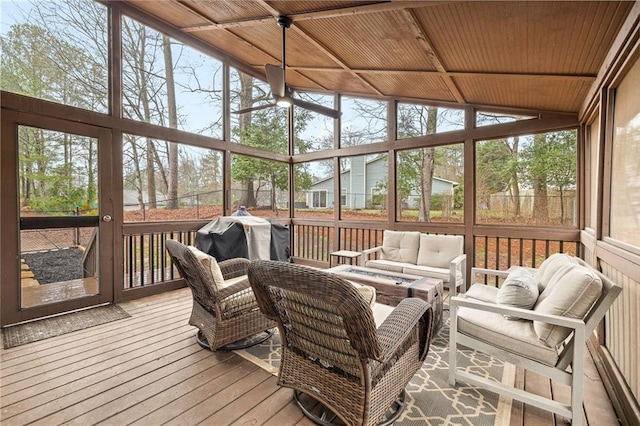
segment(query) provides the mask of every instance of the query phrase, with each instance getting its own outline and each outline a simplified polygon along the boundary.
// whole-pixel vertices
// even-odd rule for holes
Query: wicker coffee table
[[[432,305],[436,320],[436,333],[442,325],[443,301],[443,280],[425,277],[350,265],[340,265],[324,271],[332,273],[350,281],[371,286],[376,289],[376,302],[395,307],[403,299],[409,297],[419,297]]]

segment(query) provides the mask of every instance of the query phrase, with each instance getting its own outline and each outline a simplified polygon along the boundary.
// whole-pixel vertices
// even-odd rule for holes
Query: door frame
[[[8,325],[98,305],[114,302],[114,239],[115,221],[106,222],[102,219],[106,214],[114,218],[113,192],[113,144],[112,133],[110,129],[82,123],[9,110],[2,108],[0,148],[0,198],[2,205],[0,212],[0,239],[1,243],[0,258],[0,326]],[[99,294],[68,301],[27,308],[21,308],[21,283],[19,260],[20,204],[18,186],[18,129],[20,125],[34,127],[95,138],[98,142],[99,244]]]

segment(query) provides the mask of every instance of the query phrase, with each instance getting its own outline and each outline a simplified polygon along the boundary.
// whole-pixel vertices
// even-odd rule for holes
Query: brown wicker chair
[[[166,248],[180,274],[191,290],[193,298],[193,306],[189,324],[198,328],[197,341],[201,346],[215,351],[219,349],[230,350],[250,346],[263,342],[273,334],[276,324],[261,313],[247,279],[239,280],[219,290],[201,263],[187,246],[175,240],[166,240]],[[250,260],[239,258],[219,262],[219,266],[224,279],[228,280],[246,275]],[[257,336],[251,340],[247,338]],[[233,345],[234,341],[240,343]]]
[[[259,305],[266,316],[277,322],[282,342],[281,364],[278,379],[279,385],[294,388],[294,398],[306,416],[318,424],[329,425],[340,420],[348,425],[392,424],[399,416],[404,408],[405,387],[426,359],[433,331],[434,318],[431,306],[422,300],[413,298],[403,300],[376,330],[372,309],[350,283],[335,275],[290,263],[261,260],[255,260],[249,265],[248,276]],[[320,403],[323,409],[312,408]]]

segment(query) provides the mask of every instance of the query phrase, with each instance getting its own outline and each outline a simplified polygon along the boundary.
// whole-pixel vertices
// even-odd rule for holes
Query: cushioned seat
[[[256,344],[267,339],[273,332],[276,324],[261,313],[247,277],[247,269],[250,262],[246,259],[230,259],[219,263],[212,257],[194,247],[187,246],[177,241],[167,239],[166,247],[176,268],[191,290],[193,298],[193,306],[189,324],[198,328],[197,339],[201,346],[214,350],[221,349],[233,349],[245,346],[244,344],[229,345],[265,331],[261,339],[251,339],[250,344]]]
[[[574,426],[582,423],[583,371],[585,342],[603,317],[621,290],[606,277],[579,259],[562,254],[555,254],[544,261],[539,269],[515,268],[509,271],[502,271],[472,268],[472,277],[480,274],[497,276],[505,279],[502,283],[500,289],[481,284],[473,284],[465,294],[450,298],[450,351],[449,380],[452,385],[459,381],[483,387],[490,390],[572,419]],[[465,346],[493,356],[549,378],[556,382],[571,386],[571,404],[567,406],[556,401],[533,395],[526,391],[495,382],[469,371],[458,368],[456,354],[459,346]]]
[[[463,244],[464,240],[462,236],[425,234],[418,232],[385,230],[383,234],[383,245],[362,251],[362,265],[371,268],[394,272],[440,279],[454,296],[458,287],[465,291],[466,263],[466,256],[463,252]],[[378,253],[378,258],[368,259],[374,253]]]
[[[319,424],[328,424],[331,414],[322,410],[315,414],[316,406],[328,408],[346,425],[376,425],[391,411],[396,414],[387,420],[389,425],[401,414],[404,402],[398,402],[398,397],[404,394],[404,388],[424,362],[428,351],[434,327],[433,309],[425,301],[415,298],[403,299],[396,308],[375,306],[371,308],[370,303],[351,283],[333,274],[295,264],[255,259],[249,267],[249,279],[261,309],[270,318],[277,321],[282,341],[282,350],[278,384],[294,389],[294,398],[305,414]],[[376,323],[375,312],[380,308],[387,317],[381,323]]]
[[[483,312],[481,316],[476,309],[460,308],[458,312],[458,331],[471,336],[492,345],[515,353],[524,357],[539,361],[551,366],[555,365],[558,360],[558,354],[555,348],[550,348],[539,340],[534,330],[532,321],[507,321],[502,314],[490,312]]]

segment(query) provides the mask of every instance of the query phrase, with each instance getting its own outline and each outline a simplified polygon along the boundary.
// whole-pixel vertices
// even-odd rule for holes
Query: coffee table
[[[392,306],[396,306],[403,299],[409,297],[419,297],[432,305],[435,314],[436,326],[435,333],[439,330],[442,324],[443,306],[443,281],[438,279],[357,266],[351,265],[341,265],[324,270],[350,281],[371,286],[376,289],[376,302]]]

